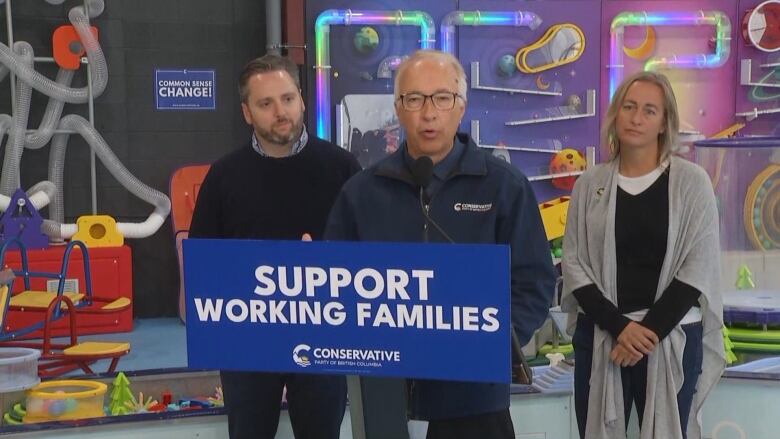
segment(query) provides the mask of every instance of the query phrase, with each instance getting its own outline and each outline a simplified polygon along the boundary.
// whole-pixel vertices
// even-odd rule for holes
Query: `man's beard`
[[[303,126],[302,116],[296,123],[289,119],[285,119],[291,123],[292,127],[288,135],[279,134],[273,131],[273,127],[271,130],[265,130],[261,128],[256,128],[257,134],[261,140],[279,145],[286,145],[292,143],[297,140],[301,133]],[[286,121],[285,120],[277,121],[277,123]]]

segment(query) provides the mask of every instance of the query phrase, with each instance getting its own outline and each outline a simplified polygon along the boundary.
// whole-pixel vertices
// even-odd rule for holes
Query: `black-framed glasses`
[[[456,98],[462,97],[460,94],[452,92],[438,92],[433,94],[427,95],[421,93],[414,92],[410,93],[401,94],[398,99],[400,100],[404,109],[408,111],[418,111],[422,109],[425,103],[426,99],[430,99],[434,107],[439,110],[445,111],[452,110],[455,105]]]

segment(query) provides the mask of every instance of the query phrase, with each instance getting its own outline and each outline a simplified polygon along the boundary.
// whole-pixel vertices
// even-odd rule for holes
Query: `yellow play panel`
[[[121,297],[101,307],[101,310],[107,311],[118,310],[126,307],[131,304],[131,300],[126,297]]]
[[[10,298],[10,307],[42,309],[47,309],[50,303],[55,300],[57,296],[56,292],[37,291],[27,290],[15,295]],[[80,302],[84,295],[85,294],[72,292],[65,292],[64,295],[70,299],[74,305]]]
[[[69,356],[86,356],[103,355],[119,353],[129,351],[131,345],[127,342],[102,342],[90,341],[81,343],[63,350],[63,353]]]

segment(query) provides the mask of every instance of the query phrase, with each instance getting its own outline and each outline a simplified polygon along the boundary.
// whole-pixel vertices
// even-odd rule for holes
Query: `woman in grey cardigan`
[[[704,169],[673,155],[680,120],[673,91],[667,79],[659,73],[641,72],[626,79],[616,91],[604,121],[604,140],[610,147],[612,159],[589,170],[579,178],[573,190],[564,241],[564,310],[577,314],[575,336],[575,405],[580,435],[584,439],[624,438],[632,404],[636,404],[642,439],[701,438],[700,416],[701,406],[725,367],[722,334],[722,303],[715,280],[719,279],[719,248],[718,215],[712,185]]]

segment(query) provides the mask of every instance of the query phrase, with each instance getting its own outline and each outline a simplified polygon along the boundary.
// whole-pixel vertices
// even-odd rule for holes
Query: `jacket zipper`
[[[428,235],[429,231],[428,218],[430,215],[430,204],[432,200],[432,196],[428,201],[429,202],[423,204],[425,211],[424,223],[423,230],[423,238],[425,243],[429,242],[429,237]],[[417,405],[417,395],[415,391],[416,384],[416,380],[411,380],[409,387],[409,393],[408,398],[410,403],[409,406],[409,410],[412,414]]]
[[[424,220],[423,235],[423,241],[427,243],[428,241],[429,243],[429,222],[428,218],[430,215],[429,210],[430,212],[430,204],[424,204],[425,214]]]
[[[423,205],[425,212],[424,222],[423,233],[424,242],[430,242],[429,237],[429,227],[430,209],[432,203],[433,197],[436,195],[434,194],[428,197],[427,203],[423,203]]]

